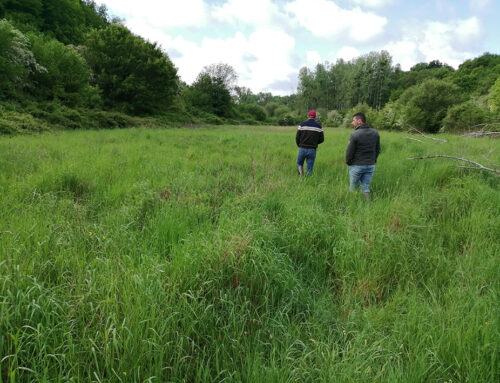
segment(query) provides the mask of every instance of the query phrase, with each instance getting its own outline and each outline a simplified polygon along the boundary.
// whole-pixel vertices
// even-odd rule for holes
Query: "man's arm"
[[[376,161],[381,151],[380,140],[380,136],[378,135],[377,134],[376,150]]]
[[[356,142],[354,136],[353,138],[353,134],[351,134],[350,138],[346,151],[345,157],[345,161],[347,165],[351,165],[354,158],[355,151],[356,147]]]
[[[322,130],[320,133],[318,144],[320,144],[324,142],[324,134],[322,126],[320,124],[320,126]]]
[[[301,130],[297,129],[296,136],[296,145],[299,146],[300,142],[300,140]],[[300,129],[300,126],[299,127]]]

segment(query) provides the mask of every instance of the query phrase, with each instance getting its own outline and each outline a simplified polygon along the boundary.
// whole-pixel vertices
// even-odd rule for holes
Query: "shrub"
[[[290,126],[298,124],[301,122],[301,119],[298,117],[290,113],[284,115],[278,119],[278,124],[282,126]]]
[[[30,79],[30,74],[42,73],[46,71],[44,67],[38,64],[31,50],[30,42],[25,35],[15,28],[6,20],[0,20],[0,99],[10,99],[14,98],[21,99],[20,92],[33,87],[33,85]]]
[[[261,122],[265,121],[267,117],[266,113],[264,109],[264,108],[256,104],[240,104],[242,105],[238,105],[238,109],[242,111],[242,112],[250,115],[254,119]]]
[[[498,77],[498,78],[494,84],[490,89],[489,93],[490,97],[488,101],[488,105],[491,111],[496,112],[500,112],[500,77]]]
[[[88,91],[89,83],[91,72],[82,57],[78,54],[76,50],[57,41],[40,35],[30,34],[29,36],[32,46],[32,50],[38,63],[46,68],[46,71],[40,72],[34,72],[31,76],[33,82],[37,84],[32,91],[38,99],[47,100],[60,100],[65,104],[71,106],[81,105]],[[99,95],[94,93],[93,98]]]
[[[206,73],[204,74],[200,74],[191,87],[185,90],[185,98],[187,102],[195,108],[195,113],[201,111],[219,116],[220,117],[228,117],[231,112],[231,96],[229,91],[225,85],[222,79],[213,77]]]
[[[403,122],[401,118],[402,114],[401,108],[398,103],[389,102],[378,112],[378,116],[374,125],[379,129],[392,130],[403,130]]]
[[[279,119],[283,117],[284,115],[292,113],[291,112],[291,111],[287,106],[283,105],[276,108],[276,110],[274,112],[274,116],[278,118]]]
[[[378,114],[376,110],[372,109],[369,105],[365,103],[361,103],[350,109],[346,111],[345,117],[344,117],[342,126],[348,128],[352,128],[351,124],[353,115],[359,112],[364,113],[366,117],[367,123],[376,127],[375,124],[378,119]]]
[[[330,125],[336,127],[341,125],[344,117],[343,117],[341,113],[336,110],[332,110],[327,113],[327,120]]]
[[[484,122],[485,112],[476,105],[470,101],[461,104],[455,105],[449,108],[446,116],[443,121],[443,126],[442,131],[453,132],[462,131],[471,127],[474,125]]]
[[[1,107],[0,108],[0,134],[9,135],[25,133],[38,132],[50,130],[49,126],[41,120],[36,118],[31,115],[26,113],[22,113],[14,111],[8,111]]]
[[[274,117],[275,115],[276,110],[280,107],[280,105],[274,102],[270,102],[264,106],[266,112],[269,117]]]
[[[443,119],[446,115],[447,109],[458,102],[460,94],[457,86],[442,80],[430,79],[420,84],[410,87],[403,93],[398,101],[402,107],[402,118],[404,127],[413,127],[426,132],[435,133],[439,131]]]

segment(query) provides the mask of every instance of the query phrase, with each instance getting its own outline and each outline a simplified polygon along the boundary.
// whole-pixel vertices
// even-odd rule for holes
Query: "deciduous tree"
[[[101,89],[104,102],[107,107],[120,109],[127,112],[138,114],[159,112],[170,106],[174,97],[178,91],[178,82],[177,71],[168,57],[157,44],[148,42],[133,34],[125,26],[113,24],[104,29],[92,32],[87,39],[84,56],[94,73],[96,85]]]

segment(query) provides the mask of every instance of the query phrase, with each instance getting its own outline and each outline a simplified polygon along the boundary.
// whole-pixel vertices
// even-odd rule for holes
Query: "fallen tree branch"
[[[439,139],[431,137],[425,135],[417,129],[415,128],[413,128],[411,129],[418,133],[417,134],[425,138],[440,142],[446,143],[447,141],[448,140],[440,139]]]
[[[492,132],[480,130],[480,131],[468,133],[461,136],[466,137],[477,137],[488,136],[492,136],[500,134],[500,132]]]
[[[463,158],[453,156],[445,155],[435,155],[431,156],[427,156],[419,157],[408,158],[408,160],[424,159],[441,158],[447,158],[465,162],[476,166],[471,167],[457,166],[460,168],[465,168],[477,170],[483,170],[491,172],[497,175],[500,175],[500,170],[488,168],[484,166],[479,163]]]
[[[487,127],[490,126],[499,126],[500,124],[500,123],[480,123],[482,124],[477,124],[470,127],[472,128],[479,127],[483,127],[483,129],[482,130]]]
[[[409,137],[402,137],[402,139],[404,139],[416,141],[421,143],[425,143],[424,142],[418,139]]]

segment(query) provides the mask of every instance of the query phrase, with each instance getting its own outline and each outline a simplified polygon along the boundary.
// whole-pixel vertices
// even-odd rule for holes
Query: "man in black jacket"
[[[351,135],[346,151],[345,160],[349,166],[350,184],[350,190],[355,191],[360,185],[366,199],[370,199],[370,191],[369,187],[375,168],[375,164],[380,153],[380,138],[378,132],[367,124],[365,115],[362,113],[356,113],[353,117],[352,124],[355,130]]]
[[[304,172],[303,169],[304,161],[307,160],[307,166],[306,175],[310,175],[312,173],[316,155],[316,149],[320,143],[324,142],[324,135],[322,125],[315,121],[316,117],[316,111],[310,110],[308,113],[308,120],[301,123],[300,124],[297,130],[296,137],[296,143],[299,148],[297,159],[297,167],[299,175],[303,176]]]

